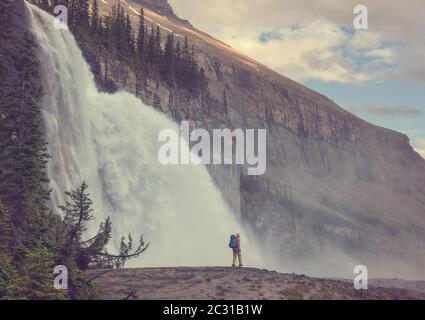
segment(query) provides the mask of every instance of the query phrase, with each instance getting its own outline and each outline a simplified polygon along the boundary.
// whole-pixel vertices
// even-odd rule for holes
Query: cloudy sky
[[[425,0],[365,0],[359,1],[343,0],[169,0],[175,11],[182,18],[186,18],[196,27],[227,43],[233,47],[281,73],[307,86],[328,96],[338,104],[370,122],[405,133],[410,137],[412,145],[425,157]],[[353,11],[355,6],[361,4],[368,8],[368,30],[354,30],[353,22],[356,15]]]

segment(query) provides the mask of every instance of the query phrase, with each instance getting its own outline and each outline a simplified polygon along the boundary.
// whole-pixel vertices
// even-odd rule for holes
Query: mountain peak
[[[162,15],[169,16],[175,16],[175,14],[171,6],[168,2],[167,0],[137,0],[135,1],[141,4],[141,5],[150,9]]]
[[[182,23],[187,26],[192,27],[192,26],[189,21],[182,19],[181,19],[174,13],[173,9],[169,3],[168,4],[168,0],[135,0],[133,1],[139,4],[140,4],[144,7],[155,12],[156,13],[162,16],[165,16],[169,18],[172,18]]]

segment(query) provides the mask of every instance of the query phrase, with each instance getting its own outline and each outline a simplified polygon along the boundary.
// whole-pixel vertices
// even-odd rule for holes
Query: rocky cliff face
[[[324,96],[288,79],[234,50],[225,44],[192,27],[175,16],[166,1],[152,0],[127,1],[129,11],[135,24],[141,3],[146,6],[145,12],[148,22],[160,25],[162,34],[173,31],[178,39],[188,36],[198,49],[199,62],[203,67],[209,80],[210,97],[194,99],[154,81],[148,82],[149,86],[142,98],[144,102],[152,104],[155,93],[161,100],[161,109],[178,121],[188,119],[194,127],[213,128],[267,128],[267,170],[263,176],[247,176],[245,166],[209,166],[210,172],[237,215],[253,229],[279,264],[289,268],[303,268],[306,272],[334,274],[335,268],[351,274],[354,264],[365,263],[375,275],[425,276],[422,270],[425,265],[425,161],[414,151],[405,135],[369,124],[346,111]],[[134,92],[134,74],[125,68],[124,77],[111,73],[111,77],[118,87]],[[107,12],[117,0],[99,3],[103,12]]]

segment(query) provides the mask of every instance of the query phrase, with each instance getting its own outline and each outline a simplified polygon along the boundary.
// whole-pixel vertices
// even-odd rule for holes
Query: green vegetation
[[[48,159],[41,124],[41,117],[38,103],[43,93],[39,80],[38,66],[34,51],[35,43],[30,33],[13,29],[9,10],[13,2],[0,2],[0,28],[4,34],[0,48],[0,71],[2,78],[0,89],[0,246],[0,296],[7,298],[62,298],[64,293],[53,289],[52,281],[46,282],[47,278],[51,279],[54,262],[51,256],[52,240],[48,231],[60,220],[48,213],[45,203],[48,198],[47,179],[44,168]]]
[[[1,76],[0,93],[0,299],[84,299],[92,297],[96,291],[84,277],[84,270],[90,268],[105,268],[122,267],[127,259],[139,256],[148,247],[140,236],[139,245],[133,250],[133,242],[130,235],[128,241],[124,237],[121,242],[121,252],[117,255],[108,254],[106,248],[111,238],[111,222],[109,218],[100,225],[98,233],[93,238],[87,238],[86,232],[87,224],[92,218],[92,202],[87,191],[87,186],[84,182],[76,190],[65,193],[69,200],[61,207],[63,218],[51,212],[48,207],[49,195],[49,182],[46,172],[46,165],[49,159],[43,133],[40,101],[44,93],[41,84],[39,70],[39,63],[36,57],[36,44],[31,34],[22,27],[16,27],[12,8],[18,2],[2,1],[0,5],[0,29],[2,33],[2,40],[0,44],[0,72]],[[63,265],[67,267],[69,276],[68,290],[56,290],[53,285],[54,276],[53,272],[55,265]],[[43,6],[48,3],[42,0]]]
[[[112,255],[107,252],[106,247],[111,238],[111,229],[112,225],[109,216],[105,221],[100,224],[99,229],[96,235],[88,239],[84,239],[84,235],[87,230],[86,224],[94,218],[92,214],[93,210],[92,207],[93,203],[87,192],[88,185],[84,182],[75,190],[65,193],[68,198],[66,204],[60,207],[64,217],[60,232],[62,239],[58,249],[63,257],[72,258],[71,264],[77,265],[79,269],[86,270],[84,269],[122,267],[127,259],[138,256],[148,248],[149,244],[145,245],[142,235],[140,238],[138,247],[132,252],[132,238],[130,234],[127,243],[124,236],[121,240],[121,251],[119,255]]]

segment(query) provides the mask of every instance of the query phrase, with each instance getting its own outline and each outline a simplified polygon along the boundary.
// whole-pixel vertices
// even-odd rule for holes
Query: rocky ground
[[[177,267],[175,268],[144,268],[108,270],[92,270],[87,273],[88,279],[96,278],[92,280],[99,288],[99,299],[187,299],[230,300],[249,299],[247,300],[276,299],[288,300],[311,299],[425,299],[425,286],[423,281],[385,280],[371,280],[372,285],[366,290],[355,290],[351,282],[345,281],[316,278],[294,274],[284,274],[272,271],[250,268],[210,267]]]

